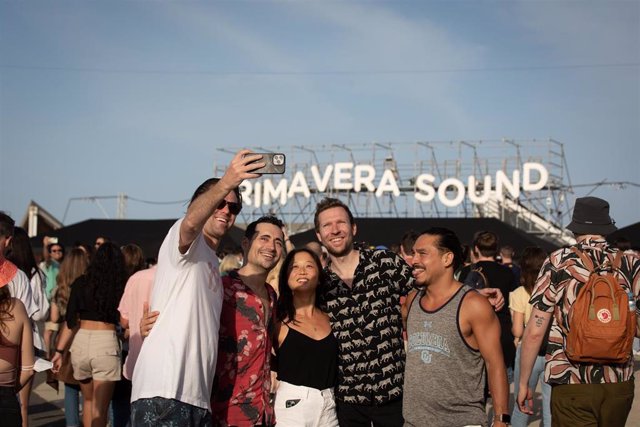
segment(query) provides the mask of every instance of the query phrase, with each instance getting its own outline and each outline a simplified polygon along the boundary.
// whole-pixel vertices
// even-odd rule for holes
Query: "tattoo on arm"
[[[535,323],[536,327],[541,327],[543,323],[544,320],[542,316],[536,315],[534,315],[535,319]]]

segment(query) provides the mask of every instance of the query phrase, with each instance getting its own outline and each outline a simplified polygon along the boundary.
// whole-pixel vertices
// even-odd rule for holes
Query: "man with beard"
[[[402,323],[400,297],[408,293],[413,285],[410,268],[400,256],[388,250],[373,250],[354,247],[354,240],[357,230],[353,215],[348,207],[338,199],[326,198],[317,204],[314,221],[317,238],[329,252],[329,262],[327,267],[328,281],[326,289],[322,296],[322,309],[329,315],[333,332],[339,343],[338,368],[338,384],[335,395],[339,423],[342,427],[379,425],[392,426],[403,426],[402,407],[402,393],[405,356],[402,335]],[[504,298],[497,294],[495,304],[504,305]]]
[[[260,156],[242,149],[234,157],[222,178],[208,179],[196,189],[184,217],[178,220],[169,231],[161,247],[151,300],[151,309],[156,311],[157,325],[153,332],[146,338],[139,355],[133,375],[131,426],[155,426],[159,423],[172,422],[177,425],[211,425],[210,398],[218,352],[218,334],[220,313],[222,308],[223,290],[218,269],[218,260],[215,252],[223,236],[232,226],[242,206],[238,187],[243,180],[261,176],[250,171],[265,165]]]
[[[222,279],[224,290],[222,311],[220,320],[219,353],[216,369],[212,399],[212,412],[214,425],[245,427],[258,425],[263,426],[274,426],[274,413],[270,398],[271,385],[270,366],[270,358],[272,346],[274,310],[277,296],[273,288],[266,281],[269,273],[277,264],[284,251],[284,243],[283,223],[275,217],[267,216],[252,222],[247,228],[242,243],[245,263],[240,269],[232,271]]]
[[[495,413],[494,426],[508,425],[510,418],[508,408],[508,386],[500,342],[500,322],[487,300],[471,288],[455,280],[454,273],[462,262],[462,250],[458,238],[452,231],[442,228],[431,228],[420,235],[414,244],[413,277],[420,291],[410,304],[407,325],[408,345],[404,384],[403,412],[406,426],[420,426],[487,425],[484,393],[485,375],[487,376]]]

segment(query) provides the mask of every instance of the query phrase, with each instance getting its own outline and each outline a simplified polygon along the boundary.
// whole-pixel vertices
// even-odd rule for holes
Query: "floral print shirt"
[[[571,306],[575,301],[578,293],[588,280],[589,272],[580,259],[570,248],[563,248],[552,253],[543,264],[530,300],[533,307],[542,311],[553,313],[553,322],[550,330],[546,356],[545,381],[550,384],[581,384],[610,383],[627,381],[633,376],[633,357],[625,364],[608,365],[581,363],[571,363],[564,351],[564,341],[566,337],[562,329],[569,329],[568,317]],[[640,296],[640,259],[637,253],[630,251],[625,251],[621,261],[620,269],[614,272],[621,286],[636,299]],[[603,265],[607,262],[612,264],[617,251],[602,239],[590,238],[575,246],[591,258],[595,265]]]
[[[265,319],[263,302],[249,287],[242,282],[236,271],[222,278],[223,288],[223,303],[220,321],[219,340],[219,350],[211,402],[214,425],[225,426],[253,426],[257,424],[274,425],[273,407],[270,401],[270,389],[271,385],[270,368],[275,303],[277,296],[270,284],[265,283],[269,298],[268,319]]]

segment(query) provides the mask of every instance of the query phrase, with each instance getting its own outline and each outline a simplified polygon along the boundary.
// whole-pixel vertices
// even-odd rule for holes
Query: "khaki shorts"
[[[121,366],[120,347],[115,331],[79,329],[75,336],[70,349],[74,378],[80,381],[91,378],[95,380],[104,381],[119,381],[121,378]]]

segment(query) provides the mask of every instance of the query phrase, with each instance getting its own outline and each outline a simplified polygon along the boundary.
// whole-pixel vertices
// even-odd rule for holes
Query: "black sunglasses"
[[[216,209],[221,210],[226,206],[230,207],[229,208],[230,213],[234,215],[238,215],[240,212],[242,208],[241,204],[234,202],[229,202],[223,199],[218,205]]]

